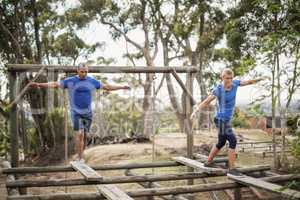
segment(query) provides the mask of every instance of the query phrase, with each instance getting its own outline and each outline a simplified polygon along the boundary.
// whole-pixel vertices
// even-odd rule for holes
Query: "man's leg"
[[[75,141],[76,153],[78,154],[78,158],[80,161],[83,157],[84,145],[84,130],[79,130],[78,132],[77,130]]]
[[[88,138],[91,125],[92,121],[91,118],[89,118],[85,116],[83,117],[85,118],[81,119],[81,124],[83,128],[82,133],[83,131],[83,137],[82,141],[83,141],[82,147],[81,158],[79,159],[83,159],[83,155],[84,151],[87,146],[87,142]]]

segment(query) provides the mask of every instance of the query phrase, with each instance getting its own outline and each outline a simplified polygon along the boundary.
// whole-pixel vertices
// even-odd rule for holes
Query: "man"
[[[235,108],[236,96],[237,90],[239,86],[244,86],[254,84],[266,78],[255,79],[251,80],[233,80],[234,74],[232,70],[228,68],[226,68],[222,71],[221,76],[222,84],[217,85],[213,90],[212,94],[208,95],[209,96],[195,107],[197,107],[191,115],[191,120],[196,116],[197,112],[208,106],[213,100],[217,98],[218,102],[218,109],[214,121],[218,130],[218,142],[212,149],[205,164],[208,167],[212,167],[214,158],[225,144],[227,140],[229,143],[228,157],[229,163],[229,168],[228,172],[233,175],[241,175],[234,167],[236,155],[235,154],[236,143],[237,143],[236,137],[232,129],[231,120],[234,113]]]
[[[115,85],[103,84],[99,81],[92,77],[87,75],[88,73],[88,66],[85,64],[80,64],[77,68],[77,75],[65,79],[59,82],[53,82],[43,83],[31,82],[30,85],[31,87],[52,88],[57,88],[68,89],[69,94],[70,108],[71,117],[73,124],[73,128],[75,132],[75,148],[78,155],[77,161],[84,162],[83,158],[83,154],[86,144],[86,136],[88,135],[92,121],[92,111],[91,107],[92,101],[92,92],[96,89],[103,89],[109,91],[117,90],[122,89],[130,89],[130,86],[119,86]]]

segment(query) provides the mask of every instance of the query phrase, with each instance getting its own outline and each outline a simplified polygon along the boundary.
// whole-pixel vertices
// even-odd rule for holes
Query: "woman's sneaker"
[[[210,168],[214,167],[214,165],[213,161],[209,162],[210,161],[206,161],[205,163],[204,161],[204,167],[210,167]]]

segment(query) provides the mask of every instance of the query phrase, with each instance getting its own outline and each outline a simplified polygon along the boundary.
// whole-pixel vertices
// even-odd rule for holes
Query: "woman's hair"
[[[222,77],[224,74],[234,76],[234,72],[229,68],[225,68],[225,70],[224,68],[221,74]]]

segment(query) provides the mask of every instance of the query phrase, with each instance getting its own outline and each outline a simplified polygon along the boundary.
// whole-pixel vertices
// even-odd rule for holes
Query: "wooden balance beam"
[[[135,200],[129,196],[123,191],[116,186],[114,185],[102,185],[97,187],[100,193],[104,196],[109,200]]]
[[[101,176],[94,170],[90,167],[84,163],[79,162],[75,161],[74,161],[70,163],[73,168],[77,171],[81,173],[84,177],[86,181],[98,181],[103,179],[103,177]]]
[[[214,173],[224,173],[226,170],[218,168],[205,167],[203,163],[187,158],[183,157],[173,157],[172,159],[175,161],[185,165],[189,167],[191,167],[202,172],[209,173],[207,174]]]
[[[298,191],[286,188],[282,188],[284,187],[276,184],[270,183],[266,181],[248,176],[245,175],[241,176],[236,176],[229,174],[227,174],[228,178],[234,180],[234,181],[247,186],[250,186],[266,190],[270,192],[275,193],[280,195],[284,198],[286,198],[290,200],[295,199],[300,199],[300,192]]]

